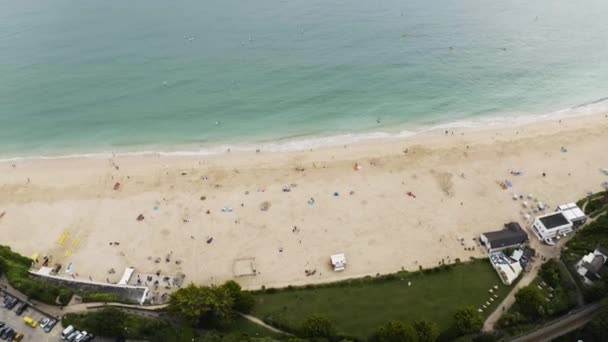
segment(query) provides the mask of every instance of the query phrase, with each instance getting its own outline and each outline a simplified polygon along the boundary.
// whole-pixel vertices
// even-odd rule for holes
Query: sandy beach
[[[72,264],[75,278],[117,282],[125,267],[132,266],[140,273],[186,274],[186,281],[209,284],[236,278],[243,286],[250,289],[329,281],[372,274],[437,266],[440,261],[450,262],[484,256],[473,240],[482,232],[500,229],[505,222],[516,221],[527,227],[520,202],[512,199],[513,194],[532,194],[551,207],[579,199],[589,191],[599,191],[608,178],[598,170],[608,166],[608,118],[601,115],[507,126],[466,129],[435,130],[407,138],[379,140],[298,152],[228,152],[222,155],[191,157],[126,156],[109,159],[81,158],[46,160],[28,160],[0,163],[0,225],[2,243],[25,255],[52,256],[53,263]],[[344,252],[348,263],[345,272],[335,273],[330,268],[329,255]],[[237,276],[248,268],[254,262],[255,275]],[[504,190],[498,184],[507,180],[514,185]],[[513,175],[510,171],[522,171],[522,175]],[[310,277],[305,270],[316,271]]]

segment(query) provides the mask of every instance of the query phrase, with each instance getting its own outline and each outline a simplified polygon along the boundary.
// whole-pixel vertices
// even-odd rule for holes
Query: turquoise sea
[[[602,110],[608,91],[608,2],[604,0],[516,0],[494,1],[470,0],[262,0],[256,1],[234,0],[211,1],[111,0],[0,0],[0,156],[5,157],[122,151],[175,150],[203,150],[221,146],[251,146],[281,142],[293,149],[313,140],[330,141],[384,132],[392,134],[455,121],[500,120],[523,116]]]

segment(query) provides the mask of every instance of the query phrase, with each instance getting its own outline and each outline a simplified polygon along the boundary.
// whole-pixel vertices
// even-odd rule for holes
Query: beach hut
[[[330,256],[332,267],[335,272],[339,272],[344,271],[346,264],[346,260],[345,256],[342,252],[341,254],[335,254]]]

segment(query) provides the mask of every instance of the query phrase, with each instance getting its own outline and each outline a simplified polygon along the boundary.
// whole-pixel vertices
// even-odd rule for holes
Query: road
[[[512,340],[512,342],[532,342],[549,341],[581,327],[593,319],[594,316],[608,306],[605,301],[600,303],[590,304],[572,313],[547,323],[540,328],[526,335],[518,337]]]

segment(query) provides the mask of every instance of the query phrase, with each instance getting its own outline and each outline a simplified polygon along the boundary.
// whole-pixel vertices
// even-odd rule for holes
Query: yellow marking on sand
[[[68,257],[72,255],[72,251],[68,250],[65,252],[65,256]]]
[[[66,229],[60,236],[58,240],[58,244],[63,244],[66,238],[68,237],[69,233]]]
[[[74,239],[76,240],[73,240],[72,244],[75,248],[76,247],[78,246],[80,242],[79,239]]]

